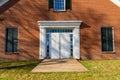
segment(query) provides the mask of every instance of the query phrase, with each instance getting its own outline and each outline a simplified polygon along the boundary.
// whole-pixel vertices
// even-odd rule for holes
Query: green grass
[[[0,80],[120,80],[120,60],[102,60],[98,61],[100,60],[90,61],[80,61],[85,67],[89,69],[89,71],[87,72],[65,72],[53,73],[55,72],[51,73],[35,73],[29,72],[41,61],[36,60],[22,61],[5,61],[1,60],[0,63]]]

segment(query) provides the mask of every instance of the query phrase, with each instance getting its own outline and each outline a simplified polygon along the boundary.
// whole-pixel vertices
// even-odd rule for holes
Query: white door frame
[[[39,55],[39,59],[45,59],[47,54],[46,53],[46,29],[49,28],[72,28],[73,30],[73,58],[78,59],[80,59],[80,26],[82,21],[38,21],[38,23],[40,27],[40,40]]]

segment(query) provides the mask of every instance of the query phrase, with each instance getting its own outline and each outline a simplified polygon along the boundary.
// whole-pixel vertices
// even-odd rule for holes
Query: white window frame
[[[2,6],[10,0],[1,0],[0,3],[0,8]]]
[[[66,11],[66,0],[64,0],[64,10],[55,10],[55,6],[56,8],[55,4],[55,0],[54,1],[54,11]]]

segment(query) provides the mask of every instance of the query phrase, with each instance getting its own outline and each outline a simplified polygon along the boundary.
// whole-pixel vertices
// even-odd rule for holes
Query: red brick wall
[[[80,50],[81,55],[81,59],[120,59],[120,37],[119,33],[120,27],[120,8],[118,7],[108,0],[72,0],[72,10],[70,10],[63,12],[55,12],[51,9],[52,10],[48,10],[48,0],[33,0],[35,1],[29,0],[10,0],[8,3],[1,7],[0,8],[0,54],[0,59],[15,59],[19,60],[30,59],[38,59],[39,55],[39,27],[37,21],[41,20],[39,21],[45,20],[43,21],[52,20],[82,20],[83,22],[80,29],[80,38],[81,42],[80,46],[81,52]],[[5,54],[5,30],[7,26],[18,27],[19,31],[19,54],[15,55],[16,54]],[[113,26],[114,28],[115,51],[114,54],[106,53],[102,53],[101,50],[101,36],[100,29],[101,31],[101,26]]]

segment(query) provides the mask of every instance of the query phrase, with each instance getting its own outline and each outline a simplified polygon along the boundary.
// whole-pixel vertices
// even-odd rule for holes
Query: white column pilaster
[[[80,59],[80,31],[79,27],[75,28],[74,27],[73,34],[73,57],[77,59]]]
[[[46,56],[46,29],[42,28],[40,28],[40,59],[44,59]]]

